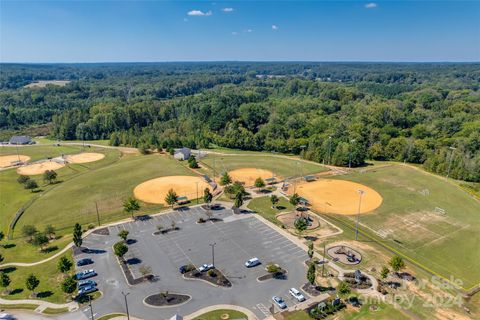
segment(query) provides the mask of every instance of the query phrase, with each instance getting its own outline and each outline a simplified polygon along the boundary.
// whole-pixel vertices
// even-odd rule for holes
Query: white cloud
[[[234,9],[230,7],[225,7],[227,8],[223,8],[222,11],[226,13],[229,13],[234,11]]]
[[[274,30],[275,31],[279,29],[280,28],[276,25],[272,25],[271,27],[273,31]]]
[[[251,29],[247,29],[246,32],[249,33],[253,32],[253,30]]]
[[[376,8],[378,6],[377,4],[372,2],[373,3],[367,3],[365,6],[365,8],[370,9]]]
[[[184,22],[188,22],[188,19],[186,18],[183,19]]]
[[[192,16],[210,16],[212,15],[212,11],[204,12],[200,10],[192,10],[188,12],[187,15]]]
[[[231,33],[233,36],[237,36],[238,34],[238,32],[233,32]]]

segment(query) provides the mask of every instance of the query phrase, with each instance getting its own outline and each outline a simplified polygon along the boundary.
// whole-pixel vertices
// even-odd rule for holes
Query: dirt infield
[[[61,168],[65,166],[64,165],[56,162],[54,161],[45,161],[47,162],[36,163],[20,167],[17,169],[17,173],[21,174],[22,175],[36,175],[43,174],[45,171],[50,170],[56,170]]]
[[[102,159],[106,156],[105,155],[101,153],[79,153],[81,154],[70,155],[66,156],[66,160],[70,163],[85,163],[97,161]]]
[[[369,187],[353,182],[342,180],[322,179],[312,182],[304,182],[296,187],[296,192],[301,196],[307,199],[311,204],[314,209],[322,212],[349,215],[357,214],[359,202],[359,189],[366,191],[362,198],[360,213],[367,213],[379,207],[383,200],[379,193]],[[288,190],[293,193],[293,187]]]
[[[30,157],[23,155],[6,155],[4,156],[0,156],[0,168],[3,168],[8,167],[12,165],[12,162],[15,162],[20,160],[22,162],[26,162],[31,159],[30,158]]]
[[[189,199],[195,199],[197,196],[197,181],[198,183],[198,196],[202,198],[204,189],[208,187],[212,190],[211,186],[200,177],[192,176],[169,176],[167,177],[162,177],[146,181],[135,187],[134,194],[135,198],[148,203],[159,204],[165,204],[165,198],[169,189],[173,189],[179,197],[185,196]]]
[[[243,168],[230,171],[228,173],[233,181],[238,181],[242,182],[247,186],[253,186],[256,179],[260,177],[263,179],[272,178],[274,175],[274,173],[268,170],[252,168]],[[275,177],[278,179],[281,179],[279,177]]]

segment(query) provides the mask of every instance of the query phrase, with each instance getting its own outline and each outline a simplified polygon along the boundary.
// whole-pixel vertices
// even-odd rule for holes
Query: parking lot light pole
[[[358,241],[359,227],[359,220],[361,205],[362,197],[365,193],[365,191],[360,189],[356,192],[358,192],[360,196],[359,201],[358,211],[357,214],[356,229],[355,236],[355,240]]]
[[[216,244],[215,242],[211,244],[208,245],[211,246],[212,250],[212,264],[215,269],[214,254],[214,249]]]
[[[89,295],[88,294],[89,300],[89,304],[91,315],[91,320],[94,320],[94,316],[92,306],[91,300],[91,296]]]
[[[127,318],[127,320],[130,320],[129,315],[129,311],[128,307],[127,296],[131,293],[126,292],[128,293],[124,293],[123,291],[121,292],[124,297],[126,310]]]

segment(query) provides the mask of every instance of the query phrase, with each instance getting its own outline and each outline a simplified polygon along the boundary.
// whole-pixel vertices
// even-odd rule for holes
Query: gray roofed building
[[[32,144],[34,143],[30,137],[28,136],[12,136],[10,140],[9,139],[9,144],[16,145],[21,145]]]
[[[188,148],[182,147],[184,148],[178,149],[176,149],[174,153],[174,158],[180,160],[188,160],[191,154],[191,150]]]

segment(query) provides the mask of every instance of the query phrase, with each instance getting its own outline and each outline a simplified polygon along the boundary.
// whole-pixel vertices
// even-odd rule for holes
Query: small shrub
[[[216,277],[217,275],[216,271],[213,269],[209,269],[211,270],[208,270],[207,274],[211,277]]]

